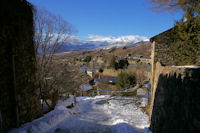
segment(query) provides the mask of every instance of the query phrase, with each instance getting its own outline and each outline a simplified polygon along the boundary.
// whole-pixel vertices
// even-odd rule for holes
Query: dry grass
[[[137,55],[150,56],[151,54],[151,45],[149,44],[142,44],[138,46],[127,46],[126,50],[125,48],[124,50],[123,47],[117,48],[112,52],[108,52],[111,50],[104,50],[103,52],[105,56],[112,56],[110,55],[115,56],[119,56],[119,55],[123,57],[125,57],[128,55],[126,54]]]
[[[135,90],[136,91],[128,92],[118,92],[120,91],[114,92],[110,95],[112,96],[122,96],[131,97],[135,97],[137,95],[137,91]]]
[[[146,113],[149,117],[150,119],[151,111],[152,110],[150,104],[146,105],[148,106],[142,107],[141,106],[142,111]]]
[[[101,74],[104,75],[109,76],[113,76],[117,77],[119,73],[124,72],[130,73],[134,73],[138,76],[135,77],[137,77],[137,81],[138,83],[142,83],[142,82],[147,80],[151,77],[151,73],[143,70],[140,70],[136,68],[130,68],[126,69],[121,69],[117,70],[109,69],[104,69],[103,73]]]
[[[123,71],[124,70],[118,70],[108,69],[104,69],[103,73],[102,74],[102,75],[113,76],[118,76],[119,73]]]
[[[118,76],[119,73],[124,72],[134,72],[139,71],[135,68],[129,68],[127,69],[120,69],[116,70],[112,69],[104,69],[103,73],[102,74],[102,75],[111,76]]]

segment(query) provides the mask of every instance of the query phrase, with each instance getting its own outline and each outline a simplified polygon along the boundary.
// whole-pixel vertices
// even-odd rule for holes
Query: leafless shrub
[[[189,8],[190,8],[195,5],[197,5],[199,1],[197,0],[149,0],[150,2],[151,4],[152,2],[152,9],[156,11],[172,11],[181,10],[185,11]]]
[[[137,77],[137,83],[139,84],[143,84],[144,81],[148,80],[148,78],[145,72],[146,71],[142,71],[138,70],[136,73]]]
[[[53,58],[55,54],[60,48],[61,45],[69,41],[75,31],[72,25],[66,21],[60,16],[54,15],[49,12],[46,10],[37,8],[34,12],[35,32],[34,41],[35,39],[35,53],[37,56],[36,58],[37,76],[38,85],[40,89],[41,93],[53,93],[51,94],[57,93],[59,88],[58,83],[60,82],[59,78],[62,77],[63,71],[65,67],[65,65],[61,65],[57,66],[58,64],[53,61]],[[58,99],[54,97],[53,100],[55,105],[55,99]]]

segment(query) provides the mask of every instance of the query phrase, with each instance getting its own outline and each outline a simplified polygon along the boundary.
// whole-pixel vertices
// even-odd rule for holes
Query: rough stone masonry
[[[191,68],[165,67],[160,66],[159,68],[157,63],[157,69],[160,68],[154,73],[158,73],[155,75],[159,75],[156,83],[155,84],[154,104],[153,107],[151,121],[151,130],[155,133],[195,133],[200,132],[200,68],[197,69]]]
[[[16,127],[24,123],[32,120],[37,117],[41,115],[41,107],[39,97],[39,90],[35,84],[36,80],[35,75],[35,58],[33,38],[33,16],[32,7],[29,3],[24,0],[15,0],[11,1],[7,0],[2,0],[0,6],[0,14],[1,18],[0,25],[0,59],[1,63],[0,70],[0,78],[1,76],[0,85],[0,132],[5,132],[12,128]]]

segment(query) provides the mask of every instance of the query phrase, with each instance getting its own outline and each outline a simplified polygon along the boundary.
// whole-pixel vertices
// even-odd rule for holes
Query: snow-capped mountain
[[[135,35],[131,35],[116,37],[108,36],[108,37],[96,35],[89,34],[91,35],[88,35],[88,37],[91,41],[106,42],[104,41],[111,43],[117,43],[121,42],[121,43],[136,42],[134,43],[138,42],[143,41],[148,41],[148,38],[146,37]]]
[[[83,41],[82,41],[76,38],[71,39],[70,41],[64,44],[62,44],[61,49],[60,48],[59,52],[70,51],[88,50],[97,49],[108,49],[114,47],[130,46],[139,45],[141,41],[142,42],[148,42],[148,38],[141,36],[133,36],[133,35],[117,37],[107,37],[95,35],[90,35],[87,37],[91,40]]]

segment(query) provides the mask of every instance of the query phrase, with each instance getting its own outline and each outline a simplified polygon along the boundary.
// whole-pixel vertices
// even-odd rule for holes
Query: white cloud
[[[149,39],[147,37],[135,35],[129,35],[117,37],[108,36],[104,36],[89,34],[88,37],[90,40],[88,41],[93,41],[106,42],[104,41],[111,43],[126,42],[126,43],[131,42],[138,43],[136,42],[144,41],[148,41]]]

